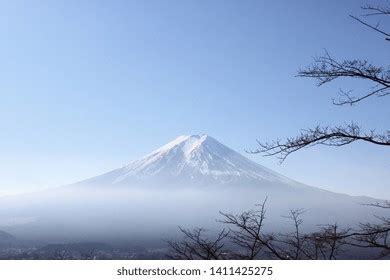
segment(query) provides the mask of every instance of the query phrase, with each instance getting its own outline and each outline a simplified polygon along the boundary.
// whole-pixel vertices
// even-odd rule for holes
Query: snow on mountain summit
[[[193,135],[189,136],[187,135],[183,135],[178,137],[174,140],[163,146],[146,156],[147,157],[151,155],[159,154],[167,152],[173,148],[177,147],[179,145],[182,150],[184,155],[187,157],[196,149],[200,147],[205,141],[210,141],[211,136],[210,138],[208,135],[204,134],[199,134],[201,135]]]
[[[133,184],[137,182],[151,180],[160,184],[165,182],[190,183],[230,183],[247,181],[262,181],[287,184],[295,184],[296,182],[289,179],[266,168],[250,160],[219,142],[215,139],[205,134],[197,135],[183,135],[141,158],[131,162],[127,165],[123,167],[97,177],[87,180],[103,184]]]

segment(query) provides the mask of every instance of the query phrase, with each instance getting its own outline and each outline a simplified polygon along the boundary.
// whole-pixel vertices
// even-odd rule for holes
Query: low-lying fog
[[[255,205],[263,202],[268,197],[266,205],[267,212],[265,229],[271,231],[284,231],[292,229],[292,222],[281,215],[288,215],[290,210],[301,208],[308,210],[303,216],[304,222],[303,226],[308,230],[318,225],[338,222],[339,225],[351,226],[374,219],[374,215],[380,215],[382,210],[362,205],[374,201],[367,198],[342,195],[316,189],[286,189],[276,190],[242,187],[216,188],[172,188],[159,186],[159,187],[120,188],[64,187],[44,192],[0,198],[0,228],[18,238],[51,242],[98,241],[162,240],[176,235],[178,226],[186,228],[203,227],[212,230],[221,227],[219,211],[237,214],[247,210],[256,209]]]

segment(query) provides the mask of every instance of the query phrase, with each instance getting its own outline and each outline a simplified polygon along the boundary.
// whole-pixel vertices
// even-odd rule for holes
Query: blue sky
[[[390,118],[389,100],[374,98],[353,107],[332,106],[331,101],[340,88],[362,90],[368,86],[357,82],[339,81],[317,89],[313,80],[294,77],[298,68],[308,65],[314,56],[322,54],[325,48],[336,58],[364,58],[374,63],[388,65],[389,45],[379,36],[353,21],[348,14],[361,15],[359,8],[368,1],[233,1],[225,0],[201,1],[0,1],[0,132],[0,194],[29,191],[71,183],[121,166],[182,134],[207,133],[239,152],[256,147],[255,139],[268,140],[294,135],[301,129],[318,124],[335,125],[353,120],[369,128],[386,129]],[[390,198],[390,150],[365,144],[356,144],[342,148],[312,148],[293,155],[281,166],[275,158],[265,158],[258,155],[249,157],[264,165],[301,182],[339,192]]]

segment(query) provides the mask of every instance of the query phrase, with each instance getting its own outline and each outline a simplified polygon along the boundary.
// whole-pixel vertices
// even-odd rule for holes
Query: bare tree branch
[[[168,241],[168,245],[171,251],[171,253],[168,257],[172,259],[180,259],[193,260],[197,259],[204,260],[213,260],[224,259],[224,255],[228,252],[224,248],[224,241],[229,233],[225,230],[223,230],[217,234],[217,236],[213,241],[204,236],[205,230],[201,228],[198,228],[191,231],[178,227],[183,235],[184,235],[184,239],[180,242],[172,241]]]
[[[371,16],[383,16],[390,15],[390,7],[378,6],[367,5],[362,7],[361,8],[361,9],[367,11],[367,13],[362,15],[366,17]],[[350,17],[369,28],[381,34],[386,36],[384,40],[390,41],[390,33],[386,32],[383,30],[379,29],[379,21],[374,27],[374,25],[367,23],[367,22],[360,19],[355,16],[350,15]]]
[[[281,259],[287,259],[287,256],[283,254],[282,250],[276,246],[273,242],[276,237],[272,234],[267,234],[263,232],[264,221],[266,212],[265,210],[266,198],[262,204],[258,205],[259,209],[257,210],[248,211],[244,212],[239,215],[230,214],[219,212],[225,218],[221,222],[229,226],[229,238],[233,243],[243,250],[243,251],[234,254],[235,258],[242,259],[255,259],[266,247],[266,251],[272,258]]]
[[[338,147],[346,145],[356,141],[361,141],[383,146],[390,146],[390,130],[389,130],[382,134],[377,134],[373,130],[368,133],[362,131],[361,127],[353,123],[344,126],[332,127],[322,127],[318,126],[313,129],[308,129],[304,130],[297,136],[288,138],[284,141],[279,140],[263,143],[257,140],[259,148],[248,152],[254,154],[262,154],[265,156],[278,156],[282,163],[290,154],[307,147],[318,145],[334,146]]]
[[[377,6],[367,5],[362,7],[361,8],[361,9],[369,11],[369,13],[363,15],[363,16],[367,16],[384,15],[390,15],[390,7]]]
[[[390,209],[390,201],[386,200],[385,201],[377,202],[369,204],[363,204],[363,205],[375,207],[385,209]]]
[[[169,257],[175,259],[201,259],[205,260],[216,259],[256,259],[266,256],[272,259],[286,260],[290,259],[327,260],[334,260],[339,258],[346,248],[356,247],[364,249],[380,250],[379,258],[390,256],[390,218],[376,217],[380,220],[377,224],[367,223],[361,223],[358,229],[341,229],[337,223],[324,225],[320,225],[318,231],[305,233],[301,228],[303,221],[302,215],[306,212],[302,209],[292,210],[289,215],[284,217],[293,221],[294,229],[291,233],[266,233],[264,229],[266,199],[262,204],[258,205],[259,209],[247,211],[237,215],[221,213],[223,218],[222,223],[227,225],[229,229],[222,230],[213,241],[204,237],[204,230],[200,228],[190,231],[179,228],[184,235],[184,239],[179,242],[167,242],[172,252]],[[369,205],[375,207],[390,209],[390,202],[383,202]],[[224,249],[230,241],[235,246],[228,250]]]
[[[354,16],[350,15],[350,17],[364,25],[381,34],[386,36],[385,40],[390,40],[390,34],[381,30],[377,27],[370,24]],[[373,15],[372,13],[371,15]]]
[[[390,70],[389,66],[385,67],[377,66],[369,63],[368,61],[359,59],[338,61],[325,52],[322,56],[315,58],[314,63],[303,69],[299,70],[297,76],[313,78],[318,81],[318,87],[337,79],[348,78],[363,80],[370,84],[369,90],[356,96],[351,96],[352,90],[348,91],[340,90],[340,95],[337,101],[333,99],[333,104],[338,105],[353,105],[374,96],[379,97],[390,96]],[[352,123],[347,125],[332,127],[326,127],[317,126],[313,128],[302,130],[298,136],[288,138],[284,141],[278,140],[263,143],[258,140],[258,148],[248,153],[260,153],[266,156],[278,156],[282,163],[288,155],[304,148],[319,145],[335,146],[340,147],[357,141],[361,141],[372,144],[383,146],[390,146],[390,130],[386,130],[381,134],[376,133],[373,129],[368,132],[363,132],[359,125]],[[390,7],[372,6],[366,6],[361,8],[369,13],[364,16],[390,15]],[[374,26],[354,16],[350,16],[354,19],[387,37],[386,39],[390,40],[390,33],[384,31],[379,29],[379,25]]]
[[[304,244],[306,240],[306,238],[301,236],[302,235],[300,229],[301,224],[303,223],[303,219],[301,217],[303,213],[304,215],[305,210],[303,209],[298,209],[294,210],[291,210],[289,216],[284,216],[284,217],[293,221],[294,225],[294,231],[292,234],[282,235],[286,238],[284,239],[286,240],[280,241],[291,246],[293,250],[293,251],[288,254],[289,255],[291,259],[296,259],[296,260],[300,259],[300,256],[302,252],[307,256],[308,256],[303,250]]]
[[[339,78],[354,78],[366,80],[372,83],[371,89],[367,92],[358,97],[351,97],[350,92],[341,91],[340,98],[338,101],[333,100],[334,105],[343,105],[347,104],[352,105],[372,96],[382,97],[390,94],[390,70],[382,67],[378,67],[371,64],[364,60],[346,60],[339,62],[330,56],[328,52],[327,52],[322,56],[315,58],[314,63],[306,68],[299,70],[297,76],[300,77],[308,77],[318,80],[318,87]]]

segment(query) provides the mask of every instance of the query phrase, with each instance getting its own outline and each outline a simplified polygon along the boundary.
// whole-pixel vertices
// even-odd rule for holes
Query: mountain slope
[[[299,186],[300,184],[266,168],[250,160],[222,144],[210,136],[202,134],[203,135],[180,136],[174,140],[140,159],[136,160],[125,166],[97,177],[89,179],[79,183],[105,186],[110,185],[130,185],[148,183],[153,183],[161,185],[165,183],[187,185],[199,184],[203,185],[214,184],[263,184]]]

